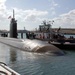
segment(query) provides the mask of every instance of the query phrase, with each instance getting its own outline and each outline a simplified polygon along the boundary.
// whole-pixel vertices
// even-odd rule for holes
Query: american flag
[[[12,17],[10,16],[7,18],[10,19]]]

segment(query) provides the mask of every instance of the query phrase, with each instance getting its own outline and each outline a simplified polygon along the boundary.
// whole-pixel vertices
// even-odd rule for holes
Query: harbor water
[[[75,75],[75,51],[66,51],[66,54],[63,56],[52,56],[48,54],[39,53],[27,52],[13,47],[0,43],[0,62],[4,62],[5,63],[11,68],[22,75]]]

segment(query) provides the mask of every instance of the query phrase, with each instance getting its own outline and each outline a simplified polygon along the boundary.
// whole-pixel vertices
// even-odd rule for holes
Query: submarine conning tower
[[[13,18],[11,18],[10,25],[10,37],[13,38],[17,38],[17,21],[15,20],[14,9],[13,11]]]

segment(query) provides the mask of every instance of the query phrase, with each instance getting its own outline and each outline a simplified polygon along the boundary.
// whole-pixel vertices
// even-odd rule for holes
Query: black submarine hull
[[[49,44],[43,41],[36,40],[22,39],[10,38],[4,37],[0,37],[0,42],[6,44],[20,49],[24,51],[32,52],[41,53],[50,53],[52,55],[64,55],[64,52],[55,46],[51,44]]]

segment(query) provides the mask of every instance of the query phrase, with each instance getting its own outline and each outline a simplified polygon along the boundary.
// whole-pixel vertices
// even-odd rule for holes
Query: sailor
[[[29,39],[29,35],[30,34],[26,33],[26,38]]]

